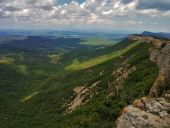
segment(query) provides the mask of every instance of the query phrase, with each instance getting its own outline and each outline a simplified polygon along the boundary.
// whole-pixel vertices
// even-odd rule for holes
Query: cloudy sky
[[[120,30],[135,30],[140,31],[144,30],[157,31],[165,31],[170,32],[170,0],[0,0],[0,28],[70,28],[95,29],[99,28],[103,29]]]

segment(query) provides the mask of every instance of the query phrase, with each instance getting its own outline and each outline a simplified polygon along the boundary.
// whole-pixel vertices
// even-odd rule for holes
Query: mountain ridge
[[[148,36],[153,36],[161,38],[165,38],[170,39],[170,33],[161,32],[157,33],[153,32],[145,31],[141,33],[141,35]]]
[[[128,106],[124,108],[122,113],[120,117],[117,120],[117,128],[129,128],[131,127],[136,128],[140,127],[141,128],[168,128],[170,125],[170,112],[169,114],[170,106],[170,102],[169,104],[170,98],[170,62],[170,57],[169,59],[170,53],[170,41],[164,41],[164,42],[160,40],[147,37],[138,37],[132,36],[131,39],[138,40],[145,40],[150,41],[154,44],[154,48],[150,48],[150,60],[157,64],[157,65],[159,69],[159,73],[157,78],[151,88],[149,92],[148,96],[144,97],[140,99],[136,99],[133,103],[133,104]]]
[[[117,126],[114,122],[120,114],[120,111],[126,106],[130,104],[135,100],[148,95],[151,87],[157,78],[159,72],[158,68],[154,62],[150,61],[150,49],[154,46],[151,42],[159,39],[148,36],[141,36],[131,35],[118,43],[111,46],[107,46],[103,48],[91,46],[82,45],[81,42],[74,43],[70,43],[71,48],[64,49],[57,51],[53,48],[66,48],[64,47],[59,47],[58,43],[54,43],[52,48],[46,43],[37,47],[36,42],[40,43],[42,42],[32,37],[35,43],[32,47],[31,52],[25,52],[21,47],[17,47],[17,51],[10,46],[14,43],[19,46],[20,42],[16,41],[12,41],[5,47],[2,46],[0,59],[2,62],[0,65],[0,97],[2,101],[0,105],[0,128],[7,128],[11,127],[16,128],[20,127],[25,128],[57,128],[55,127],[64,128],[114,128]],[[94,64],[82,69],[69,71],[64,68],[68,66],[77,58],[82,62],[88,62],[88,60],[94,60],[99,57],[104,55],[108,55],[112,53],[121,51],[123,49],[128,49],[121,54],[120,54],[115,57],[103,62]],[[26,49],[31,46],[24,45],[24,40],[22,40],[22,45]],[[49,44],[57,40],[52,40],[48,39]],[[11,60],[9,64],[4,63],[4,60],[8,61]],[[51,63],[50,56],[56,63]],[[127,48],[133,44],[137,44],[133,47]],[[164,39],[160,39],[160,41],[167,41]],[[77,40],[72,40],[73,42]]]

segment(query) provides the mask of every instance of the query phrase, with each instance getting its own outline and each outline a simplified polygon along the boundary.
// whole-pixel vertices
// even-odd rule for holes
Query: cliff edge
[[[169,128],[170,126],[170,41],[162,39],[155,38],[150,36],[142,36],[132,35],[128,37],[131,40],[135,40],[153,44],[153,46],[150,50],[150,60],[154,62],[158,66],[159,70],[159,72],[158,76],[150,90],[148,96],[135,100],[132,105],[130,105],[126,107],[122,110],[122,113],[116,122],[117,124],[117,128]]]

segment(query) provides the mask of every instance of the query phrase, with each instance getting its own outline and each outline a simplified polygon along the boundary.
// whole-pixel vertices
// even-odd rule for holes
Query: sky
[[[119,30],[142,31],[146,30],[151,31],[170,32],[170,0],[0,0],[0,29],[21,28],[28,28],[61,29],[94,29]]]

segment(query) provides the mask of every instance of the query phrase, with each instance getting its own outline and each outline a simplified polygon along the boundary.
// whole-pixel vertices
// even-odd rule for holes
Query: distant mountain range
[[[103,31],[99,32],[83,31],[78,31],[78,30],[73,31],[59,30],[58,31],[46,30],[40,31],[42,30],[0,30],[0,37],[9,36],[46,36],[56,38],[79,38],[83,39],[92,38],[102,38],[116,40],[116,41],[118,40],[119,41],[128,36],[130,34],[125,31],[125,33],[119,32],[121,33],[111,32],[107,32]]]
[[[162,32],[156,33],[147,31],[144,31],[144,32],[140,34],[142,35],[155,36],[155,37],[166,38],[170,39],[170,33],[166,33]]]

